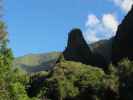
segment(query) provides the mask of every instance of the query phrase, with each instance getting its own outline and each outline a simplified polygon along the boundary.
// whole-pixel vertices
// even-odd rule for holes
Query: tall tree
[[[4,22],[2,16],[3,18],[3,13],[2,15],[3,10],[2,5],[3,7],[2,3],[3,5],[2,1],[4,0],[0,0],[0,100],[33,100],[33,97],[32,99],[28,97],[26,91],[25,86],[26,88],[25,83],[27,80],[27,76],[23,73],[21,73],[21,71],[14,68],[13,67],[13,58],[14,60],[13,54],[11,50],[8,46],[9,41],[8,38],[8,32],[6,30],[6,26]]]

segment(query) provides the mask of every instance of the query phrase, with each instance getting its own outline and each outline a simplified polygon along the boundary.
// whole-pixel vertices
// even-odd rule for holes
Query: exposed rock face
[[[107,62],[106,64],[104,57],[101,55],[97,53],[93,53],[88,45],[84,39],[81,30],[77,29],[73,29],[69,34],[68,38],[68,42],[67,47],[63,53],[64,57],[66,60],[70,60],[84,63],[85,64],[89,64],[94,66],[98,66],[104,68],[102,67],[106,66]]]
[[[115,63],[119,61],[120,59],[125,58],[130,58],[128,59],[133,60],[133,6],[131,10],[127,15],[119,26],[118,29],[118,30],[115,37],[114,38],[113,46],[112,51],[112,59],[114,63],[115,61]]]

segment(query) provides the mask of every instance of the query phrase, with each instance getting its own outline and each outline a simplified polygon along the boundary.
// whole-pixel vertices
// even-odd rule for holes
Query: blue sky
[[[91,40],[91,36],[96,37],[94,40],[97,39],[109,38],[109,35],[104,35],[108,31],[100,31],[98,30],[102,28],[96,28],[106,26],[103,20],[104,20],[104,14],[105,16],[105,21],[110,17],[112,17],[112,21],[115,20],[113,24],[119,23],[127,12],[127,10],[125,10],[127,7],[121,5],[125,5],[124,4],[122,0],[5,0],[4,5],[5,3],[5,14],[4,19],[8,27],[7,31],[9,32],[10,46],[13,50],[15,56],[21,56],[30,53],[42,53],[54,51],[60,51],[64,50],[65,47],[67,42],[68,32],[73,28],[77,27],[81,29],[85,34],[86,39]],[[87,23],[91,23],[96,25],[92,27],[87,24]],[[90,34],[91,32],[95,32],[95,34],[91,35]],[[90,21],[91,17],[95,21]],[[110,32],[114,32],[114,30],[112,31],[110,27]],[[107,25],[107,28],[109,28],[109,25]],[[96,20],[98,20],[97,24]],[[131,0],[126,0],[129,1]],[[102,32],[104,33],[99,33]]]

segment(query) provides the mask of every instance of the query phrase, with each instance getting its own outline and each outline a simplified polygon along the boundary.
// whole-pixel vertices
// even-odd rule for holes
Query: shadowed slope
[[[130,59],[131,60],[133,60],[133,7],[130,12],[129,10],[129,12],[125,17],[121,24],[119,25],[118,30],[114,39],[113,45],[113,49],[112,53],[113,51],[112,58],[113,62],[115,62],[115,63],[119,61],[121,59],[126,57]]]

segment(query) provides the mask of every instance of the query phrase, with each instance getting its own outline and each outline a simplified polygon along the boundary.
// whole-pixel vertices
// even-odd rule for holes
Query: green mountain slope
[[[60,54],[59,52],[52,52],[50,53],[35,54],[29,54],[21,57],[17,57],[14,61],[14,66],[16,66],[23,69],[24,70],[30,73],[33,72],[37,72],[45,70],[47,70],[51,69],[53,65],[54,65],[58,58]]]

